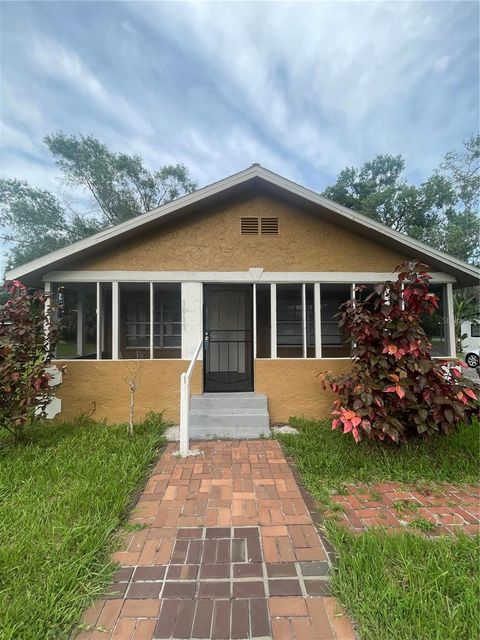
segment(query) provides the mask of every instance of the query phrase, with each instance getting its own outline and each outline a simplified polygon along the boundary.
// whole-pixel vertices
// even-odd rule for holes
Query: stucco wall
[[[136,362],[122,361],[73,361],[69,360],[58,363],[67,365],[66,372],[61,386],[57,388],[57,396],[62,399],[62,411],[58,419],[71,418],[90,410],[95,406],[94,418],[105,419],[110,423],[127,421],[129,414],[129,389],[125,380],[136,366]],[[141,372],[139,386],[136,396],[136,418],[140,419],[149,411],[165,412],[165,418],[178,423],[179,419],[180,385],[180,375],[189,367],[189,362],[180,360],[141,361],[140,368]],[[201,393],[201,362],[195,368],[192,380],[192,393]]]
[[[255,391],[267,394],[270,419],[275,422],[285,421],[292,415],[319,418],[328,415],[334,395],[322,390],[317,375],[320,371],[331,370],[338,372],[347,370],[350,365],[349,360],[279,359],[275,360],[257,360],[255,364]],[[135,365],[134,361],[62,361],[67,367],[62,385],[57,388],[57,396],[62,399],[62,411],[58,419],[68,419],[89,411],[95,406],[94,418],[105,419],[110,423],[127,421],[129,413],[129,390],[125,380]],[[179,423],[180,374],[187,369],[189,362],[180,360],[141,361],[141,376],[136,398],[136,418],[140,419],[149,411],[165,411],[165,418]],[[192,382],[192,393],[202,393],[202,365],[200,361],[196,366]]]
[[[243,271],[253,267],[261,267],[268,271],[390,271],[407,257],[368,239],[271,197],[257,196],[217,207],[205,213],[197,213],[177,222],[163,226],[90,257],[69,265],[67,269],[94,270],[189,271]],[[279,236],[241,236],[240,231],[240,218],[245,216],[262,217],[279,217]]]
[[[303,416],[313,418],[321,418],[327,416],[331,408],[334,397],[333,393],[322,389],[317,374],[328,370],[338,373],[346,371],[350,368],[350,360],[328,359],[323,360],[307,359],[290,360],[286,359],[266,360],[260,359],[255,362],[255,392],[267,394],[270,420],[274,422],[287,421],[290,416]]]

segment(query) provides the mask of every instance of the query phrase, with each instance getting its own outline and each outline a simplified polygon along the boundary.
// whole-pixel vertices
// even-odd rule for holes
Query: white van
[[[466,338],[462,342],[463,347],[464,359],[468,366],[474,368],[480,365],[480,322],[462,321],[461,330],[462,335],[466,334]]]

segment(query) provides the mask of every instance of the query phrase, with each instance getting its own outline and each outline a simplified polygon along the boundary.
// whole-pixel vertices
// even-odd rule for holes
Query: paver
[[[92,628],[81,633],[81,639],[159,640],[196,638],[245,640],[255,638],[279,640],[354,640],[355,636],[350,623],[336,600],[330,596],[328,576],[331,549],[317,531],[295,479],[276,440],[203,442],[191,445],[203,451],[199,456],[183,459],[174,456],[176,445],[169,445],[158,462],[132,515],[131,522],[142,524],[144,528],[125,537],[123,548],[113,556],[122,565],[115,575],[107,596],[93,605],[83,618]]]

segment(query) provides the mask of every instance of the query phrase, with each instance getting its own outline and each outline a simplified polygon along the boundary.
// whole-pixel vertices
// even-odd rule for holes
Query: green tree
[[[180,164],[165,166],[157,171],[149,171],[139,156],[113,152],[95,138],[90,136],[69,136],[63,133],[46,136],[45,142],[62,172],[67,185],[86,189],[91,196],[95,206],[102,216],[102,221],[107,225],[117,224],[195,190],[197,185],[190,179],[188,169]]]
[[[61,200],[51,192],[31,186],[25,181],[13,179],[0,179],[0,226],[2,230],[2,238],[9,246],[7,268],[17,266],[93,234],[107,227],[124,221],[195,190],[196,184],[191,179],[187,168],[182,165],[167,165],[156,171],[148,171],[140,157],[111,152],[108,147],[92,137],[72,136],[59,133],[45,137],[45,141],[63,174],[65,185],[84,188],[91,197],[93,206],[84,211],[77,211],[67,202]]]
[[[479,258],[478,232],[479,228],[478,207],[480,196],[480,136],[473,136],[464,142],[464,149],[461,153],[451,152],[446,154],[444,161],[433,175],[420,185],[409,185],[404,175],[405,161],[401,156],[379,155],[359,168],[350,167],[341,171],[334,185],[328,186],[323,193],[326,197],[357,211],[394,229],[467,261],[474,262]]]

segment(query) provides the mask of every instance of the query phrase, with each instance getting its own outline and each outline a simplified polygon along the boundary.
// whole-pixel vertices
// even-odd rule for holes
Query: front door
[[[204,289],[204,392],[216,392],[253,391],[253,324],[252,301],[253,289],[251,285],[215,285],[205,284]]]

